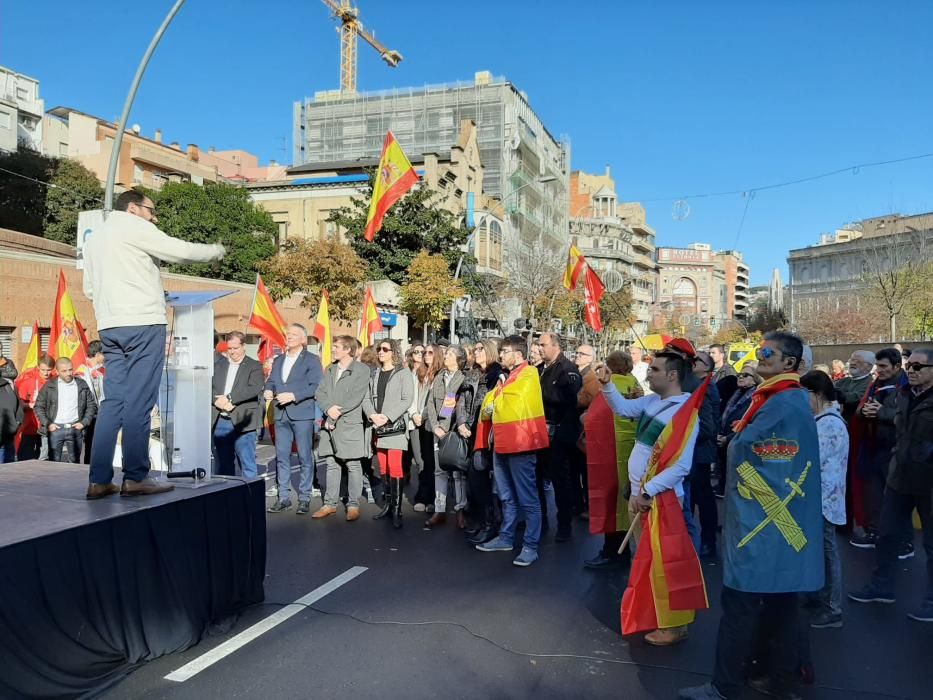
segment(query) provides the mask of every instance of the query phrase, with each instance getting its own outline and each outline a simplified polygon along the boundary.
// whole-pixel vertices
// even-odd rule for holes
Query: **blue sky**
[[[555,0],[475,0],[467,4],[445,0],[358,0],[363,21],[386,44],[406,57],[398,69],[389,69],[367,45],[360,44],[359,89],[368,90],[470,79],[478,69],[505,76],[523,90],[551,132],[571,137],[573,168],[596,173],[611,165],[620,199],[644,201],[661,246],[701,241],[744,251],[755,284],[766,282],[774,265],[782,268],[788,249],[805,246],[845,222],[895,211],[906,214],[933,210],[933,158],[862,170],[797,186],[756,193],[739,232],[746,200],[742,195],[689,199],[690,215],[681,221],[672,216],[672,202],[683,195],[753,188],[862,163],[933,153],[933,41],[933,2],[922,0],[884,3],[873,0],[788,0],[784,2],[606,2],[595,6]],[[265,160],[290,158],[292,102],[316,91],[338,87],[338,37],[320,0],[188,0],[153,59],[131,116],[147,136],[160,127],[166,140],[251,150]],[[148,40],[171,4],[170,0],[67,2],[0,0],[0,63],[39,78],[47,109],[62,103],[112,120],[119,114],[130,79]]]

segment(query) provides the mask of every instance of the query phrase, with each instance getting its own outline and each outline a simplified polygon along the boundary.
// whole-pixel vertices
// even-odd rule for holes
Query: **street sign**
[[[397,314],[385,312],[380,312],[380,319],[384,327],[395,327],[397,324]]]

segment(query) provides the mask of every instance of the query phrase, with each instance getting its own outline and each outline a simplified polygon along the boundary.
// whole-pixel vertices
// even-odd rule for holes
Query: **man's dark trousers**
[[[873,573],[872,585],[877,591],[895,596],[895,581],[898,568],[898,551],[904,540],[906,524],[913,540],[912,521],[912,514],[915,508],[921,520],[923,543],[926,555],[927,579],[926,601],[933,602],[933,497],[929,493],[925,496],[908,493],[900,493],[889,487],[885,490],[879,529],[879,538],[876,551],[876,567]]]
[[[165,359],[166,325],[151,325],[110,328],[99,331],[107,369],[107,395],[100,405],[100,410],[97,416],[90,468],[90,482],[98,484],[111,483],[113,476],[113,460],[118,431],[122,428],[122,451],[124,479],[140,481],[146,478],[150,469],[148,444],[151,424],[151,413],[158,400],[158,390]]]
[[[83,445],[84,437],[83,431],[79,431],[72,427],[59,427],[58,429],[48,434],[49,452],[49,461],[62,462],[65,448],[67,445],[68,457],[68,462],[78,464],[80,460]]]

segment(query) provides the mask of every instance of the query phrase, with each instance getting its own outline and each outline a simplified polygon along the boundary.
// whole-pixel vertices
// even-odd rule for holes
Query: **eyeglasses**
[[[138,207],[149,210],[151,215],[155,216],[156,215],[155,208],[142,204],[137,204]]]
[[[919,372],[923,369],[933,367],[933,364],[928,364],[916,362],[910,362],[905,365],[906,370],[909,371]]]
[[[412,354],[417,355],[424,354],[424,350],[422,349],[416,349],[412,351]]]
[[[477,346],[473,349],[474,353],[478,353],[485,352],[485,348],[482,346]]]
[[[392,348],[390,347],[385,346],[381,346],[377,348],[377,352],[392,352]]]
[[[575,356],[580,357],[580,356],[585,357],[592,357],[592,353],[576,351]]]
[[[741,378],[746,378],[753,379],[755,378],[754,375],[746,373],[743,373],[738,376]]]

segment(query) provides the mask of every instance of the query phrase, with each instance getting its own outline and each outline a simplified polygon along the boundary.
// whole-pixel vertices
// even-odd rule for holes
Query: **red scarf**
[[[741,419],[734,424],[733,431],[737,434],[743,430],[750,422],[759,409],[765,404],[768,399],[777,394],[790,389],[800,388],[799,374],[794,373],[779,374],[764,382],[755,389],[749,407]]]

